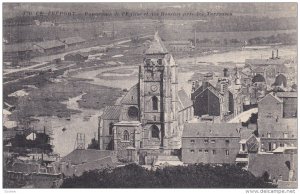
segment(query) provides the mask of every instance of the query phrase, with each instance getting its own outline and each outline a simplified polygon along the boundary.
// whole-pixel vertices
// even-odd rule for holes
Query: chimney
[[[228,70],[229,69],[225,68],[223,70],[224,77],[229,77]]]
[[[203,85],[202,83],[203,87],[203,92],[208,86],[208,82],[207,81],[203,81]]]
[[[194,35],[194,47],[196,47],[196,40],[197,42],[196,35],[196,30],[195,28]]]
[[[102,120],[101,116],[99,116],[98,119],[98,137],[99,149],[101,150],[105,149],[103,147],[103,136],[102,138],[103,132],[103,128],[101,124]]]
[[[276,58],[279,59],[279,52],[277,48],[276,53],[277,53],[276,56],[277,54]]]
[[[193,80],[192,85],[192,93],[196,90],[195,86],[195,82]]]
[[[199,81],[197,79],[195,83],[195,88],[197,89],[199,86]]]
[[[272,50],[272,58],[270,59],[274,59],[274,50]]]

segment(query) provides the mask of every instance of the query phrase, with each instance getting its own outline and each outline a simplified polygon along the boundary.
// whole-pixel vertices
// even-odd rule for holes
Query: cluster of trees
[[[185,166],[167,167],[155,171],[147,170],[142,167],[135,164],[130,164],[123,167],[112,169],[107,169],[103,171],[97,170],[86,172],[82,175],[78,177],[72,177],[65,179],[61,187],[64,188],[271,188],[275,186],[264,181],[263,177],[257,178],[249,172],[235,165],[218,165],[198,164]]]
[[[35,138],[34,140],[26,139],[26,136],[23,134],[16,134],[14,138],[11,141],[12,145],[12,149],[15,149],[15,151],[19,151],[17,150],[23,151],[23,149],[30,148],[35,148],[39,149],[44,152],[49,153],[53,151],[52,149],[52,145],[50,145],[50,136],[44,133],[37,133]],[[19,149],[22,148],[21,150]]]
[[[297,44],[297,33],[291,33],[289,34],[285,33],[281,33],[283,34],[279,34],[266,37],[256,37],[248,40],[248,44],[251,45],[271,44],[281,43],[282,44],[287,45],[291,45]]]
[[[251,116],[246,122],[242,122],[242,126],[248,126],[250,124],[257,124],[258,114],[259,113],[252,113]]]
[[[90,144],[88,144],[88,149],[99,149],[99,145],[98,141],[94,138],[93,137]]]
[[[246,31],[269,31],[280,30],[297,29],[297,25],[296,18],[291,17],[279,18],[260,17],[238,16],[232,16],[230,17],[209,17],[205,18],[208,22],[199,22],[194,26],[197,31],[202,32],[225,32]]]
[[[204,39],[200,39],[202,40],[196,39],[196,43],[202,45],[200,46],[209,45],[215,45],[213,46],[220,45],[225,46],[229,45],[244,44],[244,42],[235,38],[233,39],[226,39],[226,38],[222,40],[221,38],[221,40],[217,39],[212,39],[206,38]],[[190,42],[194,43],[195,40],[191,38],[187,40],[191,41]]]
[[[278,34],[265,37],[261,36],[253,38],[248,39],[248,41],[246,38],[247,45],[258,45],[273,44],[277,44],[279,43],[285,45],[293,45],[297,43],[297,34],[295,33],[282,33]],[[235,38],[229,39],[212,39],[206,38],[204,39],[196,39],[196,43],[199,45],[204,46],[233,46],[231,45],[238,46],[242,46],[246,44],[243,40]],[[188,40],[193,43],[194,43],[195,40],[193,38],[189,38]]]

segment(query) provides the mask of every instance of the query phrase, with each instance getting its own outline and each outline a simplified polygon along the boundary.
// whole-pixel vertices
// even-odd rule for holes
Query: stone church
[[[148,49],[145,51],[143,64],[139,66],[139,72],[138,83],[132,87],[122,99],[118,105],[107,106],[99,120],[99,141],[100,149],[114,150],[119,160],[140,162],[141,164],[150,163],[159,155],[171,155],[176,154],[181,147],[181,139],[183,128],[183,124],[193,118],[193,104],[189,97],[183,89],[178,90],[178,72],[177,65],[173,58],[164,45],[157,32]]]

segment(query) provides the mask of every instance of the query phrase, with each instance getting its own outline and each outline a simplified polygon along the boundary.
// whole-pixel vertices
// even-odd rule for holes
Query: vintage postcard
[[[175,2],[153,3],[136,2],[132,3],[86,3],[82,2],[12,3],[3,3],[3,35],[2,39],[3,63],[2,81],[3,95],[3,115],[2,142],[3,174],[2,181],[4,189],[29,188],[140,188],[242,188],[285,189],[286,193],[293,192],[297,189],[298,167],[297,93],[298,85],[297,65],[298,27],[297,3],[207,3],[201,2],[183,3]]]

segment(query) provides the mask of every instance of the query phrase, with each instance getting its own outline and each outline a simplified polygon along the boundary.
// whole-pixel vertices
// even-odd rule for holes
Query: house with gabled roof
[[[193,101],[194,111],[194,115],[201,117],[204,115],[207,115],[215,117],[222,121],[225,120],[226,117],[231,114],[229,108],[229,98],[230,90],[229,92],[230,81],[227,76],[223,78],[219,78],[216,80],[203,81],[202,85],[196,89],[192,92],[191,97]]]
[[[113,151],[106,150],[84,149],[76,149],[70,153],[62,158],[56,165],[60,168],[60,172],[66,176],[79,176],[83,174],[83,172],[84,172],[92,170],[100,170],[111,167],[111,168],[116,166],[116,160]]]
[[[297,116],[291,117],[284,111],[286,106],[289,107],[289,105],[283,102],[284,96],[295,96],[292,94],[287,94],[285,95],[279,92],[277,93],[270,93],[258,102],[258,132],[261,142],[261,152],[271,152],[279,147],[293,146],[297,146]],[[293,109],[297,111],[296,107]]]
[[[55,54],[61,52],[65,50],[65,44],[61,42],[58,40],[50,40],[46,41],[40,42],[34,44],[33,46],[38,52],[46,54]]]
[[[86,40],[81,37],[77,36],[73,37],[69,37],[61,39],[58,40],[60,41],[66,45],[66,47],[72,47],[80,45],[86,42]]]
[[[184,129],[182,137],[182,161],[187,164],[202,163],[212,163],[216,164],[231,163],[235,163],[236,157],[239,152],[240,148],[240,144],[239,144],[241,136],[240,132],[243,128],[240,123],[187,123],[184,125]]]

